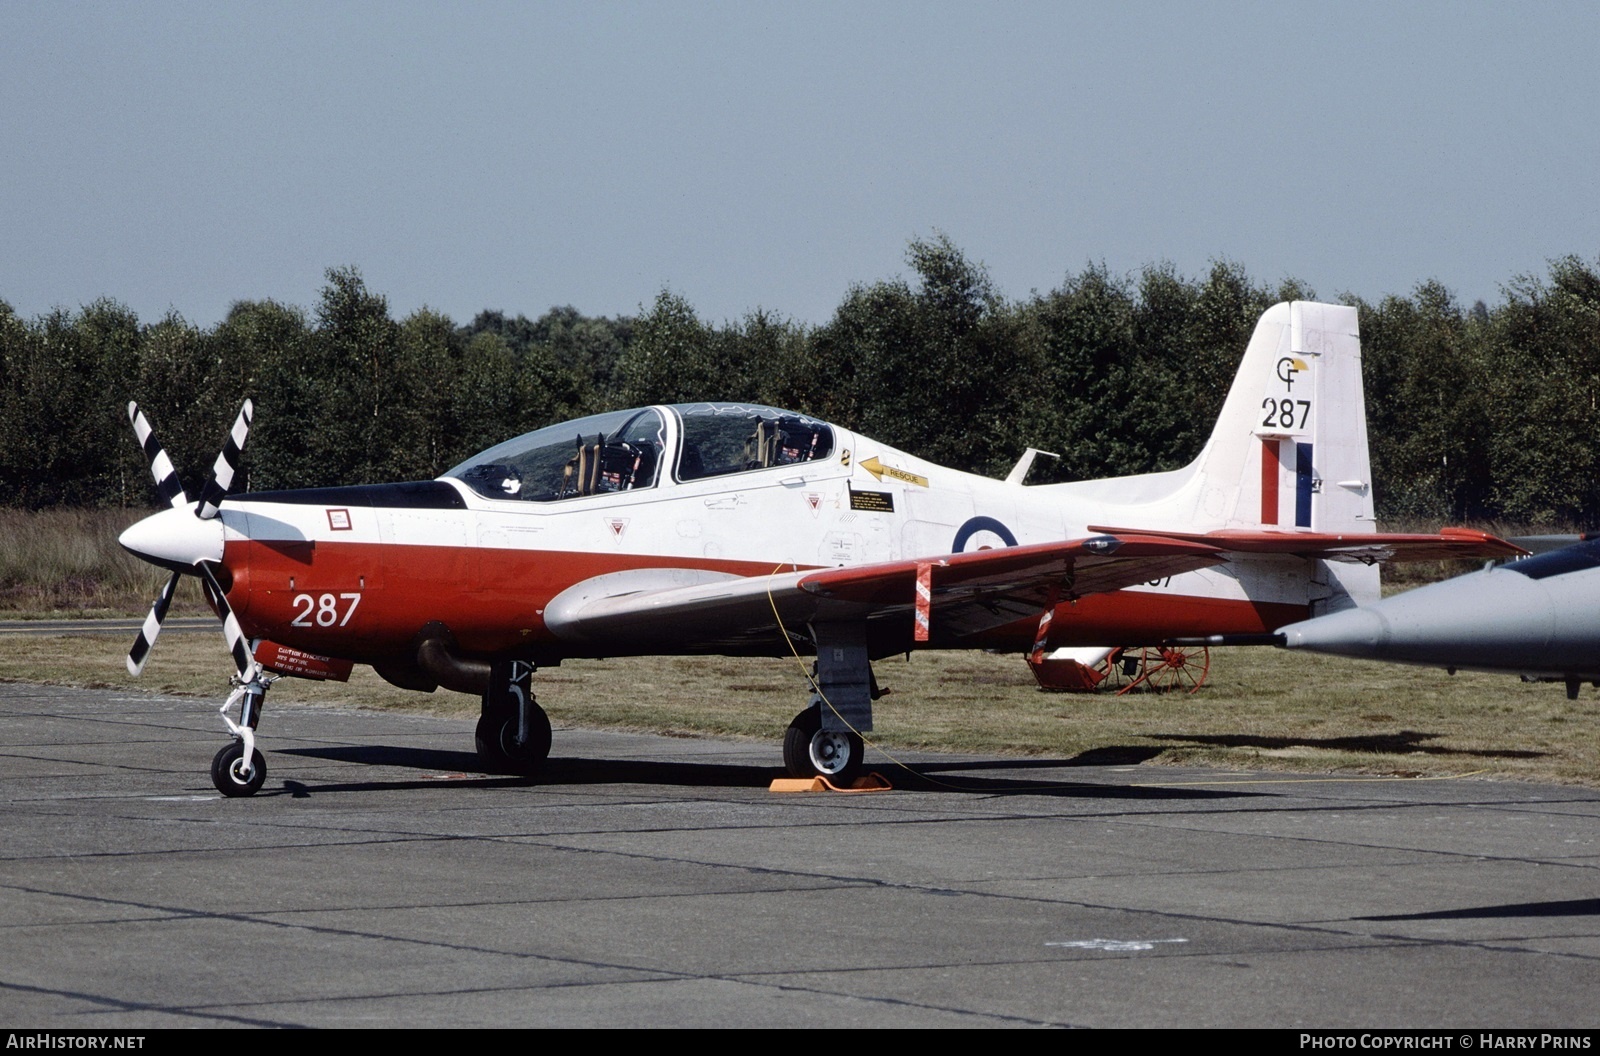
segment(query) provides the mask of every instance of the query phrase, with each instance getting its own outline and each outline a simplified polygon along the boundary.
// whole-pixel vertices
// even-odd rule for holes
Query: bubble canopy
[[[652,488],[667,480],[684,482],[822,460],[834,453],[833,431],[826,423],[807,416],[760,405],[708,402],[615,411],[560,423],[519,436],[469,458],[446,472],[485,497],[503,500],[550,502],[601,494]]]

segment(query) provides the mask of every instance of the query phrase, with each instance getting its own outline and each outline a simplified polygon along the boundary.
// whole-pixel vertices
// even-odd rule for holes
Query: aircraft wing
[[[1091,526],[1091,531],[1102,531],[1126,538],[1149,536],[1206,543],[1232,553],[1283,554],[1306,558],[1354,562],[1409,561],[1503,558],[1526,555],[1528,551],[1517,545],[1484,532],[1462,528],[1446,527],[1436,534],[1389,533],[1343,534],[1253,529],[1226,529],[1203,533],[1164,532]]]
[[[573,644],[628,643],[605,654],[618,655],[636,648],[693,653],[738,653],[767,651],[783,640],[780,629],[807,638],[809,623],[900,620],[908,630],[918,607],[918,579],[926,571],[930,593],[924,605],[934,643],[948,642],[1021,619],[1038,617],[1053,597],[1059,601],[1112,590],[1224,562],[1227,558],[1217,544],[1155,536],[1133,538],[1098,537],[843,568],[788,571],[753,577],[724,577],[676,586],[656,586],[660,574],[645,571],[632,583],[626,575],[606,577],[587,590],[583,584],[553,601],[544,614],[546,625],[558,638]]]

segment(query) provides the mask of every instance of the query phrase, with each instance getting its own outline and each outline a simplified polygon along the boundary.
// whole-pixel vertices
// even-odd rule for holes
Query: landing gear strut
[[[482,712],[475,731],[476,748],[485,769],[491,772],[533,776],[543,767],[551,748],[552,732],[548,717],[536,700],[530,684],[536,665],[526,661],[502,661],[492,664],[489,687],[482,699]]]
[[[824,777],[836,784],[852,784],[864,768],[864,743],[860,732],[872,730],[872,702],[882,695],[871,670],[865,624],[819,622],[809,626],[817,652],[810,706],[795,717],[785,732],[783,751],[785,767],[796,778]]]
[[[266,777],[266,766],[261,752],[255,748],[255,731],[258,725],[267,690],[274,680],[256,666],[248,680],[240,683],[219,711],[235,740],[221,749],[212,760],[211,775],[214,786],[226,797],[247,797],[255,794],[262,787]],[[239,705],[239,719],[236,723],[228,713],[237,701]]]

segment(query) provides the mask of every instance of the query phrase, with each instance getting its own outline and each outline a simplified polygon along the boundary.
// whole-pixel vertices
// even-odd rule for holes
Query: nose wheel
[[[247,762],[242,741],[235,741],[219,750],[213,759],[211,767],[211,776],[214,786],[226,797],[247,797],[255,794],[263,785],[266,775],[266,766],[261,751],[252,748]]]

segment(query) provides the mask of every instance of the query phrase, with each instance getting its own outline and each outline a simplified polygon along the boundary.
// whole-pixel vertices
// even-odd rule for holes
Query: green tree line
[[[1001,476],[1027,445],[1061,453],[1060,462],[1040,463],[1032,479],[1081,479],[1176,468],[1195,456],[1210,430],[1257,317],[1274,302],[1315,296],[1296,281],[1264,286],[1224,261],[1196,279],[1159,264],[1127,277],[1090,265],[1047,292],[1010,300],[947,238],[912,241],[907,256],[910,277],[851,286],[829,321],[809,327],[762,309],[721,324],[702,319],[685,297],[665,289],[635,317],[591,317],[565,306],[533,319],[486,310],[464,326],[427,309],[397,320],[353,268],[332,269],[313,312],[271,301],[240,301],[214,329],[200,329],[174,314],[148,324],[111,299],[26,320],[0,300],[0,506],[150,506],[154,491],[124,414],[129,399],[144,405],[192,494],[198,488],[240,403],[249,396],[257,407],[239,487],[250,490],[429,478],[500,439],[569,417],[646,403],[722,399],[768,403],[824,417],[945,465]],[[1506,286],[1500,304],[1463,306],[1437,282],[1373,303],[1345,296],[1359,310],[1376,496],[1380,517],[1587,526],[1600,524],[1600,272],[1574,256]]]

